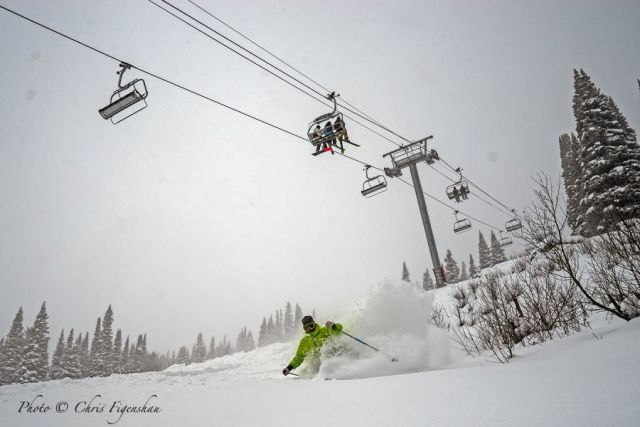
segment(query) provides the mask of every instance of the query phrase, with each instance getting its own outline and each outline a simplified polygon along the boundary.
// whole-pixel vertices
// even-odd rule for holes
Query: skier
[[[323,345],[334,336],[339,335],[343,328],[342,324],[327,321],[324,327],[317,324],[312,317],[307,315],[302,318],[302,323],[305,335],[300,342],[295,356],[288,365],[281,373],[286,376],[294,369],[301,365],[308,356],[318,363],[320,351]]]

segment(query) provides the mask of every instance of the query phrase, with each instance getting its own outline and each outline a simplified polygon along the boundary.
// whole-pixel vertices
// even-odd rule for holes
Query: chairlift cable
[[[167,5],[221,37],[278,71],[323,98],[322,100],[318,99],[277,74],[261,65],[229,46],[223,43],[217,39],[194,26],[170,11],[160,6],[152,0],[147,1],[193,28],[245,59],[283,81],[309,96],[317,101],[327,105],[324,101],[325,95],[268,61],[235,42],[178,7],[166,0],[159,0]],[[400,138],[410,142],[396,133],[363,115],[358,113],[352,109],[343,106],[344,109]],[[397,145],[394,141],[388,140]]]
[[[307,138],[296,134],[281,127],[236,108],[196,91],[149,71],[129,63],[130,66],[141,72],[180,89],[209,101],[249,118],[280,131],[307,142]],[[8,12],[34,24],[91,50],[115,61],[119,63],[127,63],[129,62],[120,59],[114,56],[92,46],[41,23],[1,5],[0,8]]]
[[[131,67],[141,72],[180,89],[247,117],[306,142],[307,138],[290,131],[231,106],[214,99],[154,73],[134,65],[127,62]],[[126,62],[112,55],[81,41],[28,17],[12,10],[0,4],[0,8],[27,21],[100,54],[117,62],[121,63]],[[427,196],[448,208],[454,211],[458,210],[459,212],[476,221],[498,231],[501,230],[448,205],[430,194],[422,192]],[[352,157],[338,152],[338,154],[346,158],[364,165],[369,164]],[[398,179],[411,187],[414,186],[410,183],[400,178]],[[382,171],[383,169],[370,165],[374,169]]]
[[[209,11],[202,6],[191,0],[189,2],[214,19],[238,35],[263,51],[275,59],[289,68],[324,90],[328,93],[332,91],[326,87],[295,67],[291,65],[281,58],[244,34]],[[343,102],[365,116],[370,120],[379,125],[377,121],[355,106],[347,101],[346,99],[342,98]]]

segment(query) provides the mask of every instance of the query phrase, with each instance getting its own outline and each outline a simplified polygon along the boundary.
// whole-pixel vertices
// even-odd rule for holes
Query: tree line
[[[480,274],[481,270],[503,262],[507,260],[504,250],[492,229],[490,236],[491,246],[488,245],[484,236],[480,230],[479,235],[478,250],[479,258],[479,265],[476,264],[472,254],[469,254],[469,258],[468,266],[463,259],[459,266],[454,258],[451,250],[447,249],[444,261],[445,278],[447,284],[455,283],[476,277]],[[431,272],[428,268],[423,275],[422,287],[425,291],[435,289],[435,283]],[[409,272],[405,262],[403,260],[402,273],[402,280],[409,282],[411,281]]]
[[[0,384],[27,383],[66,378],[81,378],[110,375],[114,373],[130,373],[163,370],[170,364],[169,356],[147,351],[147,341],[146,334],[139,334],[134,342],[128,335],[123,341],[123,334],[120,328],[113,334],[113,312],[110,305],[102,318],[98,317],[90,344],[89,332],[77,333],[71,328],[66,335],[64,329],[60,334],[50,362],[49,359],[49,329],[46,302],[43,302],[32,326],[24,329],[24,316],[22,307],[18,310],[7,336],[0,340]]]

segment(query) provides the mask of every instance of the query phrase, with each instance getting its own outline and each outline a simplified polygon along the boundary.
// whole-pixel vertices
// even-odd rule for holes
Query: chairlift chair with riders
[[[464,178],[461,171],[461,167],[457,167],[456,172],[460,174],[458,181],[450,185],[446,189],[446,193],[448,198],[457,202],[463,201],[468,199],[469,190],[469,186],[468,182]]]
[[[459,219],[458,217],[459,211],[456,210],[454,213],[456,220],[454,224],[454,233],[460,233],[469,230],[472,226],[470,220],[467,218]]]
[[[110,99],[110,103],[99,111],[100,115],[106,120],[110,119],[113,124],[117,124],[147,107],[146,99],[148,95],[146,85],[143,79],[135,79],[123,85],[122,81],[125,71],[131,68],[131,64],[121,63],[116,74],[119,75],[118,84],[118,88],[113,93]]]
[[[513,208],[512,213],[514,214],[514,218],[510,220],[505,223],[505,227],[507,232],[511,232],[519,229],[522,228],[522,224],[515,211]]]
[[[365,165],[366,180],[363,184],[361,194],[365,197],[369,198],[386,191],[387,187],[387,183],[385,177],[382,175],[378,175],[373,177],[369,177],[368,170],[372,167],[369,165]]]
[[[502,246],[507,246],[512,244],[513,242],[512,238],[509,236],[503,236],[503,231],[500,231],[499,245]]]
[[[312,155],[318,155],[327,152],[333,153],[333,146],[339,148],[344,154],[344,142],[360,147],[360,145],[350,141],[347,132],[344,122],[343,114],[337,111],[337,103],[336,98],[340,95],[333,92],[327,95],[327,99],[333,102],[333,111],[322,115],[318,117],[309,124],[307,133],[309,141],[317,149]]]

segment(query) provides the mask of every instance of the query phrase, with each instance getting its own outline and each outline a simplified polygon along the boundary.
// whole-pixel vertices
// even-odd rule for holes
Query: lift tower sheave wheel
[[[391,177],[401,175],[401,169],[408,167],[411,173],[413,183],[423,224],[431,258],[436,282],[436,287],[443,287],[445,284],[445,280],[437,249],[436,243],[431,224],[416,164],[423,161],[429,164],[433,162],[438,157],[434,150],[428,151],[426,142],[434,137],[430,136],[385,154],[383,158],[389,156],[392,163],[392,168],[385,168],[385,173]]]

